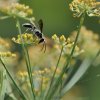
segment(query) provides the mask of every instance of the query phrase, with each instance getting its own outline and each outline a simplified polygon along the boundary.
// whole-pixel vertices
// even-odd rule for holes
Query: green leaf
[[[78,69],[74,75],[73,73],[73,75],[69,81],[68,81],[64,87],[61,92],[61,96],[62,96],[74,86],[84,74],[90,66],[90,65],[94,64],[93,63],[100,54],[100,50],[99,49],[95,57],[91,58],[86,58],[83,62]]]
[[[1,70],[0,71],[0,100],[4,100],[4,96],[6,92],[6,83],[5,85],[6,77],[6,73],[4,69],[3,69]]]
[[[90,66],[93,60],[93,59],[86,58],[83,62],[75,73],[71,78],[66,84],[62,90],[61,92],[61,96],[62,96],[72,88],[79,80],[84,74]]]
[[[12,97],[7,94],[5,94],[4,100],[14,100]]]
[[[3,82],[3,71],[0,70],[0,96],[1,94]]]
[[[12,90],[8,80],[7,79],[7,75],[5,70],[3,69],[1,70],[0,71],[0,100],[17,100],[16,98],[12,92]],[[7,94],[11,93],[10,94],[10,95]],[[6,98],[7,98],[8,99],[6,99]]]

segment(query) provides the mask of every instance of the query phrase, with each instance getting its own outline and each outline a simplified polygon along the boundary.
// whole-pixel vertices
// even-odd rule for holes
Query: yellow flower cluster
[[[20,17],[24,18],[29,16],[32,15],[33,11],[32,13],[32,9],[28,8],[30,7],[23,4],[16,3],[12,3],[10,6],[6,6],[6,7],[0,9],[2,12],[8,14],[10,16],[17,17],[15,16]],[[34,18],[33,17],[33,19],[34,19]]]
[[[9,48],[10,44],[9,46],[8,42],[1,38],[0,39],[0,49],[5,48]]]
[[[78,44],[82,49],[83,47],[85,52],[80,56],[95,56],[95,55],[98,51],[100,49],[99,36],[98,34],[93,32],[94,31],[89,30],[84,26],[82,26],[80,33],[81,33],[78,39]],[[74,40],[77,33],[76,31],[75,32],[74,31],[70,37],[72,41],[73,40]]]
[[[87,13],[88,16],[100,16],[100,2],[96,2],[96,0],[73,0],[72,3],[69,4],[71,11],[75,13],[73,14],[75,18],[76,17],[80,17],[83,13]]]
[[[0,57],[16,57],[16,54],[12,53],[8,51],[9,52],[0,52]]]
[[[9,41],[7,41],[0,37],[0,57],[15,57],[17,55],[15,54],[10,52],[9,50],[10,46],[8,42]]]
[[[35,82],[37,84],[35,87],[34,85],[34,89],[37,95],[41,92],[41,87],[42,85],[42,89],[45,90],[47,88],[48,84],[49,83],[52,76],[54,72],[55,68],[56,67],[52,67],[48,68],[45,68],[41,70],[34,70],[32,73],[32,75],[34,80],[34,84],[35,86]],[[25,71],[19,71],[17,74],[17,76],[20,82],[22,81],[25,82],[26,85],[26,81],[28,85],[29,83],[30,82],[26,80],[28,80],[28,73]],[[54,77],[58,77],[59,73],[60,75],[61,70],[58,68],[57,67],[56,76]],[[36,86],[38,85],[38,87]]]
[[[23,33],[25,34],[18,35],[16,39],[15,37],[12,38],[13,42],[20,44],[22,44],[22,43],[26,45],[30,44],[34,45],[38,44],[39,40],[38,39],[35,35],[27,33]]]
[[[63,54],[68,55],[69,55],[73,47],[74,43],[74,42],[71,41],[70,38],[65,38],[64,34],[63,36],[62,34],[59,38],[55,33],[52,37],[52,38],[54,41],[55,42],[54,47],[55,48],[58,50],[61,50],[62,46],[63,48]],[[74,55],[72,56],[76,56],[84,52],[84,50],[79,50],[81,49],[77,46],[76,45]]]
[[[63,46],[64,46],[71,43],[70,37],[69,39],[68,37],[67,40],[64,35],[61,35],[59,38],[55,33],[52,37],[52,38],[55,42],[55,43],[60,45]]]
[[[18,1],[19,0],[0,0],[0,8],[6,7],[7,6],[12,4],[10,3],[14,3]]]
[[[36,70],[33,72],[32,73],[33,78],[35,76],[43,76],[44,75],[45,76],[47,74],[52,74],[54,72],[55,68],[56,67],[52,67],[48,68],[44,68],[43,70]],[[16,74],[19,76],[23,77],[27,77],[28,75],[29,74],[25,71],[20,71]],[[60,74],[61,70],[62,69],[57,68],[57,70],[56,74]],[[51,76],[53,75],[50,75],[47,77]]]
[[[46,74],[44,70],[36,70],[38,71],[34,71],[32,74],[34,81],[34,85],[35,83],[38,85],[34,86],[35,93],[38,95],[41,91],[41,89],[40,91],[41,87],[42,85],[42,89],[46,89],[46,87],[49,81],[49,77],[47,77],[43,74]],[[22,81],[25,82],[25,85],[26,83],[29,87],[30,85],[29,84],[28,77],[28,73],[25,71],[20,71],[17,73],[18,79],[21,83]],[[23,85],[24,85],[24,84],[23,84]]]

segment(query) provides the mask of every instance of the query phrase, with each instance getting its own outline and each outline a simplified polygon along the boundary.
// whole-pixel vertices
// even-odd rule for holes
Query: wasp
[[[38,41],[39,45],[40,43],[44,43],[43,44],[42,50],[45,46],[44,53],[46,50],[46,44],[42,31],[43,33],[43,21],[40,19],[38,22],[39,28],[31,21],[28,23],[26,23],[22,24],[22,26],[27,28],[25,32],[28,31],[30,31],[36,35],[36,37],[40,38],[39,39],[39,43]]]

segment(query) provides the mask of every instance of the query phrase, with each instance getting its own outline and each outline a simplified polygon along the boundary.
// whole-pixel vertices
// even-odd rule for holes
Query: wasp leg
[[[44,54],[46,50],[46,44],[43,38],[41,39],[40,39],[39,43],[42,43],[43,41],[43,46],[41,50],[42,51],[44,47]]]

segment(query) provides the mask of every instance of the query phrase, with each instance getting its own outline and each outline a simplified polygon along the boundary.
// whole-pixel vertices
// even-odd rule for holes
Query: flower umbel
[[[38,70],[34,70],[32,73],[32,77],[34,80],[34,85],[35,87],[34,86],[35,92],[36,95],[42,94],[45,90],[46,91],[49,81],[50,82],[52,75],[52,74],[55,69],[55,67],[50,67],[52,68],[45,68],[41,70],[40,69]],[[21,69],[19,72],[18,70],[17,77],[17,78],[19,82],[23,82],[23,85],[28,85],[30,87],[28,79],[28,75],[27,71],[23,70],[23,72]],[[57,68],[57,73],[56,71],[55,79],[58,77],[61,72],[61,69],[59,68]],[[24,88],[26,88],[25,91],[27,91],[27,87]],[[42,86],[42,91],[41,89]]]
[[[75,13],[73,14],[75,18],[76,17],[80,17],[83,13],[87,13],[88,16],[100,16],[100,2],[96,2],[96,0],[73,0],[72,3],[69,4],[71,11]]]
[[[55,33],[52,37],[52,38],[54,41],[55,42],[54,47],[55,48],[59,51],[60,51],[63,45],[63,54],[68,55],[69,55],[71,51],[74,44],[74,42],[72,42],[70,38],[65,38],[64,34],[63,36],[62,34],[59,38]],[[81,52],[82,54],[84,50],[80,50],[80,49],[76,44],[74,55],[72,56],[76,56],[80,54]]]
[[[0,57],[16,57],[16,54],[12,53],[8,51],[9,52],[0,52]]]
[[[15,3],[13,3],[9,6],[8,6],[1,8],[1,11],[6,14],[15,18],[16,17],[27,18],[33,14],[33,13],[32,9],[28,8],[30,7],[23,4]],[[32,21],[34,19],[32,16]]]
[[[17,0],[0,0],[0,8],[6,7],[7,6],[12,4],[10,3],[14,3],[19,1]]]
[[[39,40],[35,35],[27,33],[23,33],[25,34],[18,35],[17,38],[13,37],[12,39],[15,43],[22,44],[22,43],[26,45],[32,44],[33,45],[37,45],[39,41]]]
[[[11,52],[10,52],[9,48],[10,50],[10,44],[8,43],[9,42],[0,37],[0,57],[15,57],[17,55]]]
[[[100,49],[99,36],[98,34],[93,32],[92,30],[88,30],[85,26],[82,26],[81,31],[81,33],[78,39],[78,43],[79,47],[84,48],[85,52],[85,53],[81,55],[84,59],[85,56],[90,56],[90,57],[95,55],[98,50]],[[74,39],[76,35],[76,31],[74,31],[70,37],[72,41],[73,39],[74,41]]]

